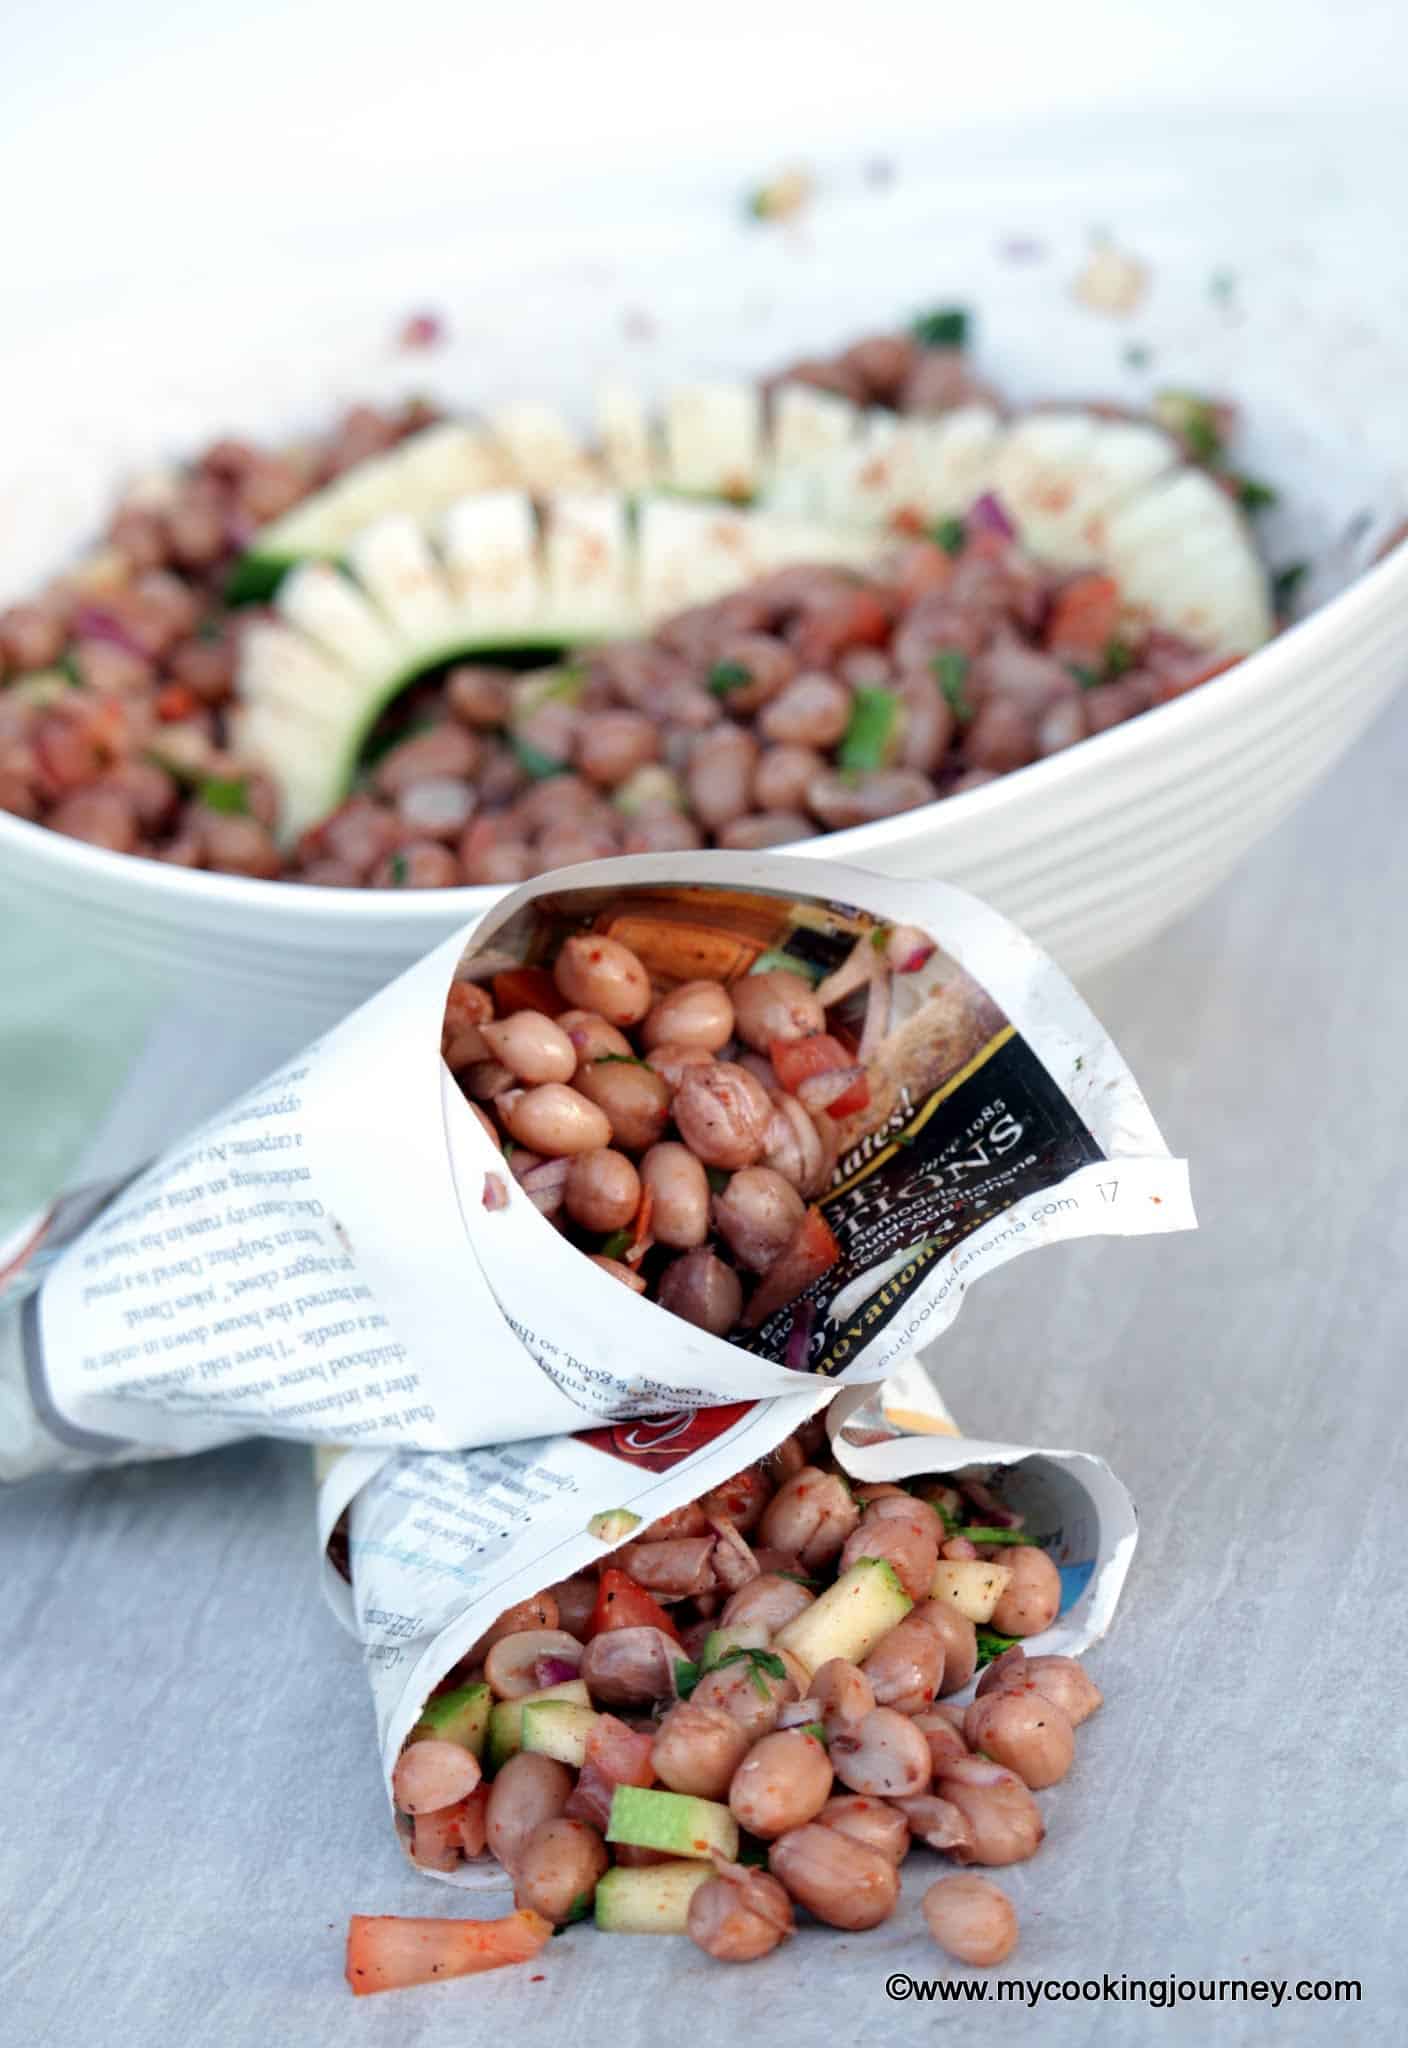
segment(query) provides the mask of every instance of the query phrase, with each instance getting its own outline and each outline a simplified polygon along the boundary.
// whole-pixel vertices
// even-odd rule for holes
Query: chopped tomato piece
[[[840,1246],[820,1210],[814,1207],[808,1209],[805,1217],[787,1246],[763,1276],[749,1301],[742,1320],[746,1326],[756,1328],[802,1293],[840,1258]]]
[[[521,1910],[494,1921],[354,1915],[350,1917],[346,1959],[346,1980],[358,1996],[486,1971],[533,1959],[552,1935],[552,1924],[534,1911]]]
[[[849,648],[884,645],[892,628],[889,610],[873,592],[858,587],[842,596],[828,599],[805,613],[791,627],[788,637],[799,662],[804,668],[825,667]]]
[[[870,1091],[867,1077],[862,1070],[851,1084],[826,1104],[827,1113],[834,1119],[841,1120],[865,1110],[870,1106]]]
[[[551,974],[545,969],[537,967],[519,967],[493,975],[491,985],[497,1012],[502,1018],[524,1010],[536,1011],[554,1018],[568,1007]]]
[[[158,719],[163,722],[176,722],[191,717],[199,707],[199,700],[188,686],[178,683],[168,683],[157,692],[154,706]]]
[[[1045,639],[1048,652],[1075,660],[1103,661],[1111,640],[1116,637],[1120,615],[1120,593],[1118,584],[1108,576],[1094,574],[1077,577],[1056,595],[1047,625]]]
[[[795,1040],[774,1040],[769,1046],[769,1057],[779,1083],[786,1092],[795,1093],[804,1079],[854,1065],[854,1056],[832,1035],[820,1031]]]
[[[619,1568],[607,1566],[601,1570],[597,1600],[586,1632],[589,1638],[611,1629],[644,1626],[660,1629],[676,1640],[680,1640],[678,1629],[662,1606],[627,1573]]]
[[[613,1715],[603,1713],[598,1715],[587,1736],[585,1757],[587,1763],[599,1769],[615,1784],[645,1787],[654,1783],[655,1775],[652,1763],[653,1737],[648,1731],[633,1729]]]

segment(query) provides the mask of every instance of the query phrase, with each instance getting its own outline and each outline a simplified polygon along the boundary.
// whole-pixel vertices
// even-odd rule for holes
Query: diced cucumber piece
[[[482,1758],[488,1732],[493,1704],[492,1692],[487,1683],[480,1682],[441,1694],[427,1703],[412,1733],[412,1739],[427,1737],[453,1742]]]
[[[593,1709],[565,1700],[536,1700],[526,1703],[521,1718],[521,1746],[524,1751],[545,1755],[579,1769],[585,1764],[588,1738],[599,1717]]]
[[[613,1794],[606,1840],[656,1850],[677,1856],[707,1858],[715,1851],[732,1861],[738,1855],[739,1827],[727,1805],[669,1791],[618,1785]]]
[[[913,1605],[889,1562],[862,1558],[776,1635],[774,1647],[791,1652],[812,1673],[824,1663],[837,1657],[860,1664],[881,1638],[903,1618]]]
[[[689,1903],[695,1891],[715,1875],[711,1863],[679,1861],[638,1868],[612,1868],[601,1877],[595,1892],[595,1924],[599,1930],[619,1934],[681,1934],[686,1931]]]
[[[930,1598],[948,1602],[975,1624],[987,1623],[1013,1574],[1011,1568],[979,1559],[953,1561],[941,1559],[937,1565]]]
[[[732,1649],[763,1649],[769,1645],[769,1630],[759,1622],[747,1622],[713,1629],[706,1638],[700,1660],[701,1671],[715,1667]]]
[[[522,1719],[525,1706],[553,1701],[567,1702],[580,1707],[591,1708],[590,1697],[584,1682],[579,1679],[564,1682],[519,1699],[499,1701],[494,1706],[490,1716],[488,1740],[488,1758],[491,1770],[496,1770],[522,1747]]]
[[[594,1514],[589,1520],[588,1533],[601,1542],[614,1546],[623,1543],[640,1524],[640,1515],[628,1509],[618,1508]]]

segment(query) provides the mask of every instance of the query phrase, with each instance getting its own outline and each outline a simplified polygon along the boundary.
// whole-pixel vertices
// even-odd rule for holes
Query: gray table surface
[[[243,2048],[515,2042],[809,2041],[871,2029],[905,2043],[950,2027],[979,2042],[1383,2041],[1408,2002],[1401,1905],[1408,1815],[1401,1700],[1408,1676],[1396,1566],[1405,1502],[1405,1115],[1408,700],[1209,905],[1152,948],[1100,976],[1088,991],[1134,1065],[1174,1146],[1191,1156],[1202,1228],[1195,1237],[1063,1247],[990,1276],[941,1347],[941,1382],[960,1416],[982,1433],[1099,1449],[1128,1481],[1142,1508],[1142,1542],[1113,1636],[1090,1656],[1108,1706],[1083,1732],[1073,1776],[1044,1797],[1050,1835],[1037,1860],[1000,1875],[1022,1914],[1022,1943],[1007,1972],[1033,1978],[1359,1978],[1362,2004],[1150,2008],[1112,2003],[948,2008],[886,2000],[886,1973],[942,1971],[913,1905],[926,1855],[911,1858],[908,1909],[865,1937],[810,1933],[746,1975],[718,1970],[682,1941],[601,1942],[586,1928],[548,1949],[539,1983],[513,1973],[353,2004],[339,1976],[349,1911],[441,1912],[449,1901],[404,1867],[390,1836],[373,1758],[371,1710],[355,1650],[323,1609],[315,1584],[306,1455],[273,1445],[15,1491],[0,1501],[7,1653],[0,1663],[0,2041],[8,2048]]]

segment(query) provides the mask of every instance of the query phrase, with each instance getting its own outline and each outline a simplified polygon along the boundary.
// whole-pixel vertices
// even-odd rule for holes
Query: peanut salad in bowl
[[[348,1983],[362,1994],[531,1960],[553,1932],[590,1917],[605,1934],[683,1934],[716,1960],[745,1963],[766,1956],[794,1931],[798,1915],[852,1933],[879,1926],[897,1911],[900,1867],[912,1851],[944,1857],[966,1875],[935,1875],[922,1900],[931,1937],[952,1956],[977,1965],[1002,1962],[1017,1943],[1016,1913],[1003,1891],[973,1871],[1023,1862],[1039,1850],[1046,1830],[1036,1795],[1071,1770],[1078,1728],[1102,1703],[1101,1691],[1072,1656],[1027,1654],[1023,1644],[1052,1627],[1063,1605],[1063,1580],[1042,1539],[1002,1498],[1001,1480],[962,1472],[900,1484],[850,1481],[832,1458],[820,1417],[720,1486],[648,1524],[624,1509],[596,1517],[592,1530],[608,1548],[598,1562],[504,1612],[437,1685],[397,1759],[391,1781],[400,1832],[413,1863],[441,1875],[479,1864],[513,1884],[516,1912],[497,1920],[353,1918],[347,1952]]]
[[[789,844],[919,809],[1072,746],[1204,683],[1270,637],[1276,607],[1247,519],[1270,494],[1230,464],[1231,409],[1171,390],[1141,419],[1098,405],[1010,411],[969,368],[962,315],[943,311],[767,381],[680,388],[654,413],[631,391],[606,392],[590,440],[542,406],[512,406],[473,423],[421,403],[352,410],[326,437],[272,450],[223,437],[190,464],[145,478],[118,505],[101,549],[0,618],[0,810],[96,846],[187,868],[348,889],[502,884],[606,853]]]

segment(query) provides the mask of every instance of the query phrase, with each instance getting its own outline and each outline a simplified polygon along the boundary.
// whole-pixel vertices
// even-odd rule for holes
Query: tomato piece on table
[[[601,1572],[597,1600],[587,1630],[588,1638],[613,1629],[643,1626],[658,1628],[679,1642],[679,1631],[664,1608],[623,1569],[607,1566]]]
[[[545,969],[538,967],[518,967],[493,975],[491,985],[497,1015],[507,1017],[519,1011],[530,1010],[555,1018],[568,1007],[551,974]]]
[[[840,1259],[840,1246],[820,1209],[810,1207],[792,1239],[762,1278],[747,1305],[742,1322],[755,1329],[800,1295]]]
[[[533,1959],[552,1935],[552,1924],[534,1911],[520,1910],[495,1921],[352,1915],[349,1921],[345,1974],[352,1991],[359,1996],[482,1972]]]
[[[1112,640],[1117,636],[1121,605],[1119,586],[1112,577],[1096,574],[1077,577],[1056,595],[1047,625],[1045,639],[1048,652],[1079,661],[1103,661]]]

